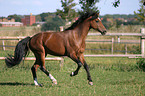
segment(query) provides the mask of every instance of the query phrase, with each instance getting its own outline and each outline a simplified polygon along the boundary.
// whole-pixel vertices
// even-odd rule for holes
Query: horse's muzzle
[[[104,35],[108,32],[106,30],[100,33],[102,34],[103,35]]]

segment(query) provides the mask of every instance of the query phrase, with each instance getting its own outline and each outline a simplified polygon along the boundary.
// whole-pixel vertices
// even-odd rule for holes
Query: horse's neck
[[[85,40],[87,36],[88,32],[90,28],[90,26],[89,22],[84,22],[86,23],[83,23],[76,27],[78,28],[75,28],[76,32],[77,35],[78,33],[78,38]]]

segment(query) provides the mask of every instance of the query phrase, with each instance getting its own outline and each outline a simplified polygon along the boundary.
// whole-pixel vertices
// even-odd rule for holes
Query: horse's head
[[[107,31],[103,24],[102,23],[100,18],[99,17],[99,13],[95,14],[95,15],[90,17],[91,22],[90,20],[91,28],[92,28],[98,31],[103,35],[105,35]]]

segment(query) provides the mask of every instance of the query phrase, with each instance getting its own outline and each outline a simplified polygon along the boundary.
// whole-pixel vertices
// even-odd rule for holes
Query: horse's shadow
[[[0,82],[0,86],[7,86],[5,85],[14,86],[34,86],[34,84],[30,83],[25,83],[13,82]]]

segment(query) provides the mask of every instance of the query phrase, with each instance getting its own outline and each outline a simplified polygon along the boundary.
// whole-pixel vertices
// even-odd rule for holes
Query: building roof
[[[41,25],[47,22],[36,22],[36,24],[40,24]]]
[[[13,24],[18,25],[19,23],[19,25],[24,23],[18,22],[0,22],[0,24]]]

